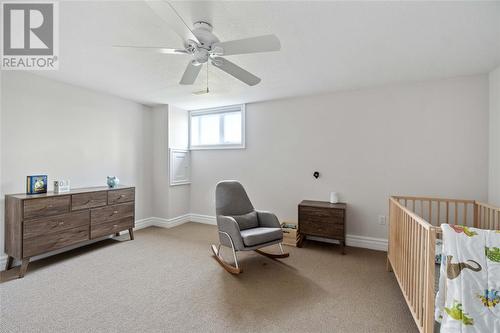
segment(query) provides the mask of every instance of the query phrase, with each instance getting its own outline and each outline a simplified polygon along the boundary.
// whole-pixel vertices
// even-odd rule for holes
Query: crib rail
[[[435,273],[435,244],[438,227],[433,226],[407,207],[408,199],[403,204],[401,198],[391,197],[389,203],[389,229],[388,269],[392,269],[420,332],[425,333],[432,333],[434,328],[434,299],[435,293],[434,289]],[[409,200],[418,200],[414,198]]]
[[[500,230],[500,208],[495,207],[491,205],[479,202],[476,202],[475,207],[476,216],[474,226],[478,228],[484,229],[495,230]]]
[[[475,224],[477,213],[477,206],[474,200],[453,199],[426,197],[402,196],[394,196],[393,198],[405,207],[407,208],[424,219],[432,225],[439,226],[443,223],[464,225],[469,226],[475,226]]]

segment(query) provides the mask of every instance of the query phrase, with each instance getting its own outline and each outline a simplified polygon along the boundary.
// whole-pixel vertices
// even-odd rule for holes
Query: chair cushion
[[[255,228],[259,226],[259,224],[256,210],[251,212],[243,215],[233,215],[232,217],[235,219],[239,226],[240,230],[243,230],[251,228]]]
[[[258,227],[254,228],[248,229],[241,231],[241,235],[243,242],[245,246],[253,246],[266,243],[273,241],[283,239],[283,234],[281,228],[276,228]]]

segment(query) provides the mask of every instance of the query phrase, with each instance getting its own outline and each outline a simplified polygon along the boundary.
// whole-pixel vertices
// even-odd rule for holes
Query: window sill
[[[189,150],[218,150],[237,149],[246,149],[245,145],[216,145],[212,146],[195,146],[189,147]]]

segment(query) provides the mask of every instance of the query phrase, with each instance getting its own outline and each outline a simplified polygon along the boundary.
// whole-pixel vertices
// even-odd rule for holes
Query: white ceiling
[[[284,2],[280,1],[254,2],[172,2],[187,22],[207,20],[213,24],[215,33],[221,41],[274,33],[281,39],[282,50],[278,52],[233,56],[229,59],[263,79],[257,86],[249,87],[217,69],[210,68],[210,95],[196,96],[190,93],[204,88],[205,70],[201,72],[194,86],[182,86],[178,84],[189,58],[183,55],[152,54],[112,48],[112,44],[125,44],[182,47],[181,39],[142,1],[71,1],[60,4],[60,71],[40,71],[36,74],[113,94],[147,104],[166,103],[189,109],[257,101],[338,90],[357,88],[395,82],[424,80],[487,72],[500,64],[500,2]]]

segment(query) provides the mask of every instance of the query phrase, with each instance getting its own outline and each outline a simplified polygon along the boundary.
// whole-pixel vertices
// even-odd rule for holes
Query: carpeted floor
[[[0,332],[266,332],[418,332],[393,275],[385,271],[385,253],[348,247],[346,256],[341,256],[336,245],[307,241],[301,249],[286,247],[292,255],[278,262],[254,253],[244,253],[240,255],[243,273],[235,277],[223,270],[211,256],[209,245],[216,240],[216,227],[207,225],[189,223],[170,229],[164,229],[153,227],[137,231],[135,241],[128,241],[126,236],[108,240],[31,263],[24,279],[13,279],[18,267],[3,273],[0,288]],[[224,252],[230,259],[230,251]]]

